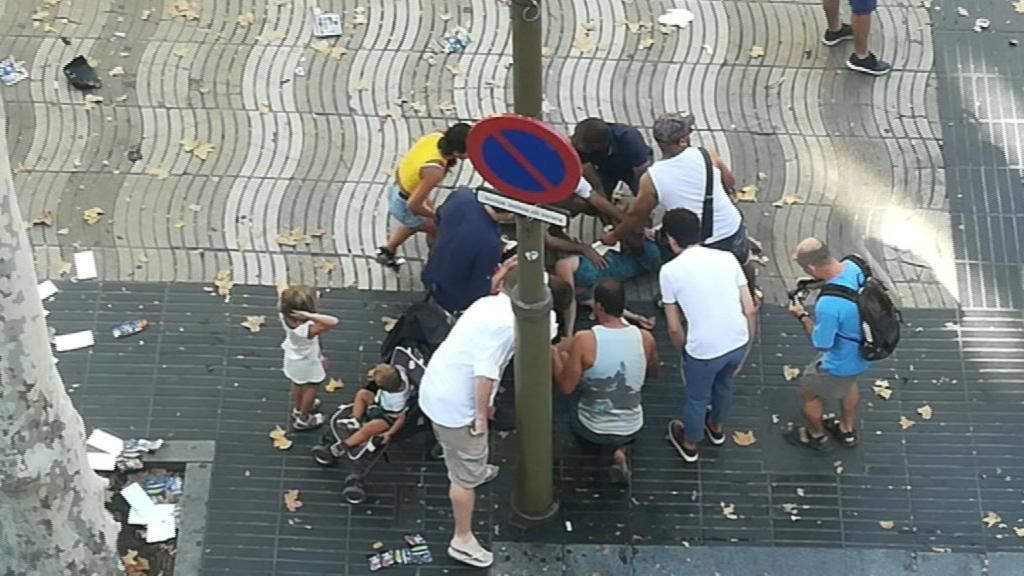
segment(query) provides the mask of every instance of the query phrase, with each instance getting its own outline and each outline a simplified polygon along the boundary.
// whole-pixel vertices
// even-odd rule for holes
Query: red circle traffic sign
[[[486,118],[476,123],[470,131],[467,141],[467,152],[475,167],[485,180],[503,194],[515,199],[532,204],[554,204],[570,196],[577,188],[581,175],[581,166],[578,154],[565,136],[545,123],[534,119],[513,114],[506,114]]]

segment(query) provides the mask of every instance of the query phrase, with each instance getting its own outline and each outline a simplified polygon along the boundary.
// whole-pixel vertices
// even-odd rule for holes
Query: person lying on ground
[[[342,421],[352,433],[343,442],[344,447],[354,459],[358,458],[368,449],[369,441],[378,435],[386,445],[405,426],[408,403],[411,396],[411,388],[408,381],[400,371],[388,364],[379,364],[369,372],[370,380],[376,388],[376,393],[365,387],[356,393],[352,410],[351,417]]]
[[[658,376],[659,360],[652,334],[624,322],[622,318],[625,311],[626,297],[622,282],[607,278],[599,280],[594,288],[594,311],[598,324],[587,330],[577,332],[568,343],[553,347],[553,379],[560,394],[573,396],[570,406],[570,423],[572,431],[582,442],[600,447],[610,458],[610,472],[613,483],[628,483],[631,476],[630,447],[644,423],[641,391],[645,378]]]

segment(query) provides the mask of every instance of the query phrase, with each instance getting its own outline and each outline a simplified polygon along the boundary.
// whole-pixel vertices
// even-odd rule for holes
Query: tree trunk
[[[53,360],[41,302],[37,291],[32,252],[15,195],[7,149],[4,105],[0,98],[0,459],[0,576],[106,576],[121,572],[116,546],[118,526],[105,508],[105,483],[87,465],[83,420],[72,405]]]

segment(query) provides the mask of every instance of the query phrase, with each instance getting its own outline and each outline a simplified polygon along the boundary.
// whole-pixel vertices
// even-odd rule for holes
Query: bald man
[[[856,379],[868,369],[869,363],[861,354],[860,343],[863,338],[860,314],[856,303],[843,297],[825,294],[820,296],[815,305],[815,313],[813,318],[799,302],[791,302],[789,309],[809,336],[812,346],[822,354],[803,370],[797,379],[803,414],[808,422],[806,426],[793,427],[786,431],[787,440],[795,444],[824,452],[832,450],[835,442],[847,447],[854,447],[858,441],[855,428],[859,392]],[[867,271],[851,260],[839,261],[830,252],[826,244],[814,237],[802,240],[797,246],[793,257],[807,274],[826,283],[857,290],[864,285]],[[825,400],[841,402],[841,419],[823,420]]]

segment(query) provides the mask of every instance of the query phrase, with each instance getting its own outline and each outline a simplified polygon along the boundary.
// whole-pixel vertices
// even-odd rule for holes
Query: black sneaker
[[[851,70],[875,76],[881,76],[890,72],[891,66],[887,63],[878,59],[872,52],[866,58],[858,58],[855,54],[851,54],[845,65]]]
[[[847,432],[843,432],[839,425],[839,420],[834,418],[831,419],[827,418],[822,421],[823,428],[842,446],[847,447],[855,447],[858,443],[858,438],[855,431]]]
[[[695,450],[690,450],[685,447],[684,442],[684,428],[682,423],[678,420],[672,420],[668,425],[668,438],[670,442],[686,463],[694,463],[698,461],[699,457],[699,452]]]
[[[851,40],[853,39],[853,31],[850,25],[843,23],[838,31],[834,31],[826,30],[822,38],[822,43],[825,45],[830,47],[835,46],[844,41]]]
[[[405,259],[399,259],[394,252],[383,246],[382,246],[377,249],[376,258],[375,256],[377,262],[387,267],[397,271]]]
[[[716,446],[720,446],[726,443],[726,436],[724,430],[724,426],[720,433],[714,432],[709,425],[710,412],[705,420],[705,434],[711,443]]]

